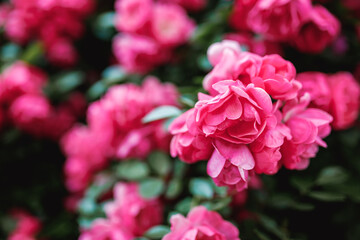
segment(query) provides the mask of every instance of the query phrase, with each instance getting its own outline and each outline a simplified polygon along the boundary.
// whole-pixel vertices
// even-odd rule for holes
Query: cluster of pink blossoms
[[[351,127],[358,117],[360,106],[360,85],[349,72],[339,72],[335,74],[326,74],[319,72],[305,72],[298,74],[297,79],[302,83],[303,87],[301,90],[302,94],[306,92],[310,93],[311,97],[311,106],[319,108],[331,114],[333,118],[332,127],[337,130],[342,130]]]
[[[56,140],[66,131],[71,127],[76,120],[79,114],[85,109],[86,103],[82,95],[75,93],[71,95],[67,101],[56,107],[52,106],[50,102],[43,93],[43,88],[47,82],[47,77],[44,72],[37,68],[20,61],[19,60],[3,71],[0,77],[0,127],[10,123],[14,125],[18,128],[36,136],[50,138]]]
[[[192,209],[188,214],[186,218],[179,214],[172,216],[170,220],[171,224],[171,232],[164,236],[162,240],[203,240],[207,239],[232,240],[240,240],[239,236],[239,232],[237,228],[231,223],[223,219],[219,213],[207,210],[204,206],[199,206]]]
[[[319,146],[325,147],[326,143],[322,139],[331,132],[330,124],[332,117],[324,111],[316,108],[310,108],[310,95],[307,93],[300,97],[301,83],[295,79],[296,71],[293,65],[278,55],[268,55],[263,57],[247,52],[242,52],[239,45],[232,41],[226,40],[220,43],[213,44],[208,51],[208,58],[214,68],[204,79],[204,87],[211,95],[199,93],[199,99],[194,108],[189,110],[174,121],[170,127],[170,131],[174,136],[171,143],[171,156],[178,156],[184,161],[190,163],[208,159],[207,171],[218,186],[229,186],[241,190],[247,187],[250,176],[256,173],[275,174],[283,164],[287,169],[305,169],[309,163],[309,159],[315,157]]]
[[[71,66],[77,61],[77,53],[73,45],[73,41],[81,36],[84,31],[83,21],[86,16],[91,13],[94,7],[94,0],[51,0],[47,1],[41,0],[11,0],[10,8],[4,21],[5,33],[10,40],[23,45],[31,40],[40,40],[44,47],[48,60],[53,64],[64,67]]]
[[[102,218],[96,219],[92,224],[89,229],[84,230],[78,240],[131,240],[142,235],[153,226],[161,224],[163,219],[163,210],[161,202],[157,199],[145,199],[140,196],[138,189],[138,185],[135,183],[117,183],[114,188],[114,200],[106,204],[105,207],[106,219]]]
[[[301,52],[318,53],[324,50],[338,35],[340,31],[340,23],[327,9],[320,5],[316,5],[312,6],[311,0],[252,0],[246,1],[240,0],[236,0],[230,22],[235,29],[244,31],[251,31],[257,34],[261,34],[266,39],[273,41],[286,42],[296,46]]]
[[[16,222],[16,226],[14,230],[11,233],[8,238],[8,240],[34,240],[36,239],[36,235],[40,232],[41,228],[41,223],[37,218],[22,210],[15,210],[11,212],[11,216]]]
[[[85,189],[95,173],[105,167],[109,159],[145,158],[151,151],[156,150],[168,151],[171,136],[165,130],[163,126],[163,121],[156,121],[146,124],[142,122],[143,117],[152,110],[157,107],[163,105],[168,105],[177,106],[178,93],[174,85],[168,83],[162,84],[154,77],[148,77],[141,86],[131,84],[127,84],[111,87],[103,98],[91,104],[88,109],[87,114],[87,118],[88,126],[80,125],[75,126],[65,134],[61,141],[62,147],[67,159],[65,166],[65,178],[66,185],[71,192],[76,193],[81,193]]]
[[[188,17],[186,11],[179,5],[175,4],[170,1],[140,0],[116,0],[115,8],[117,13],[115,23],[116,28],[121,32],[114,38],[113,45],[114,54],[119,62],[128,72],[139,73],[147,73],[155,67],[171,60],[173,49],[178,46],[186,43],[193,31],[195,26],[194,22]]]

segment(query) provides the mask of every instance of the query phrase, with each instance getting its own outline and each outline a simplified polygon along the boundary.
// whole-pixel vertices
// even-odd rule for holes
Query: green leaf
[[[81,228],[84,229],[89,229],[91,227],[92,223],[95,220],[92,218],[80,217],[78,220],[78,222]]]
[[[90,87],[90,88],[87,92],[87,96],[90,100],[94,100],[99,98],[106,92],[107,88],[107,87],[104,82],[100,81],[98,81]]]
[[[149,238],[152,239],[159,239],[166,235],[166,234],[170,232],[170,228],[168,226],[158,225],[159,226],[155,226],[148,230],[144,235],[144,236]]]
[[[164,183],[161,179],[153,178],[147,178],[140,183],[140,194],[145,198],[153,198],[157,197],[163,193],[164,189]]]
[[[166,106],[161,106],[157,108],[156,108],[146,115],[142,120],[143,123],[147,123],[163,119],[174,117],[176,117],[182,114],[182,111],[176,107],[175,106],[165,105]]]
[[[340,201],[344,201],[346,197],[344,194],[339,193],[327,192],[314,191],[309,193],[309,196],[315,199],[322,201],[327,201],[331,202],[336,201],[334,202]]]
[[[22,60],[31,64],[34,64],[42,55],[44,50],[41,42],[37,41],[38,42],[34,42],[29,45],[28,46],[23,54],[21,58]]]
[[[290,183],[295,187],[302,193],[309,191],[314,184],[314,180],[312,179],[307,178],[303,177],[293,177],[290,179]]]
[[[170,172],[171,168],[171,164],[170,157],[166,154],[162,152],[158,151],[156,151],[151,153],[148,159],[150,166],[156,173],[162,176],[166,175]]]
[[[19,46],[19,45],[12,43],[8,43],[1,48],[0,53],[0,57],[2,61],[7,62],[12,61],[18,58],[19,55],[21,51],[21,49]]]
[[[103,71],[102,76],[104,83],[106,83],[108,85],[112,85],[116,83],[118,83],[124,80],[126,76],[126,73],[121,67],[117,66],[110,66]]]
[[[264,233],[257,229],[252,230],[254,231],[254,232],[260,240],[271,240],[271,238]]]
[[[280,228],[276,222],[276,221],[264,215],[259,215],[259,218],[260,222],[265,229],[270,232],[274,234],[281,239],[285,239],[287,238],[284,232],[282,232]]]
[[[93,215],[97,210],[96,202],[93,199],[89,198],[85,198],[79,203],[79,207],[78,208],[80,213],[81,213],[85,215]]]
[[[320,185],[337,184],[345,182],[348,178],[348,175],[344,169],[340,167],[336,166],[329,166],[331,167],[327,167],[321,171],[316,180],[316,184]]]
[[[140,161],[132,160],[128,160],[130,161],[126,161],[119,164],[116,170],[117,176],[124,179],[132,181],[137,180],[143,179],[149,175],[149,169],[146,163]]]
[[[183,178],[184,175],[187,169],[187,164],[186,164],[178,159],[175,160],[174,169],[174,177],[179,178]]]
[[[64,73],[56,77],[50,86],[51,90],[50,89],[51,92],[62,93],[67,93],[73,90],[77,87],[83,83],[85,76],[83,72],[79,71],[72,71],[74,72],[70,72]]]
[[[182,200],[178,203],[175,206],[175,210],[180,213],[184,215],[185,215],[190,211],[192,202],[192,198],[188,197]]]
[[[282,194],[278,194],[280,195],[276,195],[270,199],[270,204],[276,208],[281,209],[288,209],[286,208],[294,209],[302,211],[309,211],[314,209],[314,206],[310,204],[301,202],[298,202],[293,199],[293,196]]]
[[[181,192],[183,188],[182,180],[175,178],[171,180],[168,185],[167,190],[165,194],[165,195],[168,199],[172,199],[177,197]]]
[[[191,193],[195,196],[202,198],[209,199],[213,197],[214,193],[214,188],[213,190],[211,181],[208,180],[210,179],[200,178],[195,178],[190,181],[189,189]]]

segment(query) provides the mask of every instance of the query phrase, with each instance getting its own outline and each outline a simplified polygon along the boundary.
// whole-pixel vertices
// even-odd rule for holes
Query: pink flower
[[[0,26],[3,27],[7,19],[10,12],[11,12],[11,8],[10,4],[4,3],[3,2],[0,6]]]
[[[44,121],[49,118],[52,113],[52,108],[50,104],[46,98],[42,96],[38,95],[23,95],[15,100],[10,107],[10,115],[13,122],[17,127],[38,136],[43,136],[43,125]]]
[[[0,78],[0,102],[5,102],[9,104],[18,97],[24,94],[42,95],[42,90],[47,80],[46,76],[41,70],[37,68],[20,61],[16,62],[6,69],[5,69]]]
[[[196,121],[200,129],[205,135],[207,137],[211,137],[233,143],[240,144],[248,144],[252,142],[261,134],[265,127],[267,117],[271,114],[272,108],[271,98],[263,89],[255,87],[252,83],[245,87],[240,81],[235,81],[230,80],[219,82],[213,85],[214,89],[220,93],[217,96],[213,97],[208,96],[208,98],[200,101],[195,105],[196,113]]]
[[[193,21],[189,19],[184,9],[177,5],[171,4],[158,4],[154,6],[152,24],[152,33],[155,40],[159,42],[161,45],[170,47],[179,45],[184,44],[188,40],[192,33],[194,29],[195,25]]]
[[[160,65],[166,61],[170,58],[170,53],[167,49],[163,49],[157,42],[150,38],[143,36],[138,35],[118,34],[114,39],[113,44],[113,48],[114,54],[117,59],[122,66],[129,72],[134,73],[145,73],[151,70],[156,66]]]
[[[295,80],[296,72],[295,68],[291,62],[285,60],[280,56],[275,54],[263,57],[262,62],[259,73],[258,72],[258,77],[251,80],[255,85],[256,87],[260,87],[264,89],[272,98],[277,99],[284,100],[288,100],[296,97],[298,92],[301,88],[301,84]]]
[[[149,24],[152,16],[153,6],[153,0],[117,0],[115,4],[115,8],[117,13],[115,20],[115,25],[118,30],[130,33],[135,33],[148,32]]]
[[[8,238],[8,240],[22,240],[26,239],[31,240],[35,240],[35,236],[40,232],[41,228],[42,227],[40,222],[37,218],[22,210],[17,209],[12,211],[11,216],[17,222],[16,224],[16,228],[10,234]]]
[[[306,72],[298,75],[297,77],[303,85],[302,94],[309,92],[311,99],[311,104],[329,113],[334,119],[332,123],[331,122],[333,128],[339,130],[345,129],[351,127],[358,117],[360,104],[360,86],[359,84],[350,73],[342,72],[330,75],[318,72]]]
[[[329,113],[333,116],[334,120],[332,123],[333,128],[338,130],[345,129],[351,127],[356,120],[359,114],[360,104],[360,85],[349,72],[339,72],[328,77],[328,80],[331,91],[331,96],[330,111]]]
[[[112,222],[120,224],[124,228],[128,231],[135,236],[142,236],[143,233],[153,226],[160,224],[162,222],[162,218],[163,212],[161,202],[157,199],[144,199],[139,193],[137,184],[133,183],[118,183],[114,188],[114,201],[106,204],[105,207],[105,211],[107,216]]]
[[[283,156],[283,163],[286,168],[302,170],[306,168],[309,163],[309,159],[315,157],[318,150],[318,145],[326,147],[326,143],[322,139],[329,135],[331,129],[329,124],[333,119],[330,115],[320,109],[312,108],[307,108],[310,102],[310,94],[306,94],[301,97],[299,101],[295,99],[286,103],[283,109],[283,121],[290,130],[292,137],[291,141],[286,140],[281,148],[281,152]]]
[[[175,135],[171,142],[171,155],[174,157],[178,156],[184,161],[189,163],[193,163],[201,160],[205,160],[209,159],[212,153],[213,149],[210,140],[203,135],[197,135],[198,131],[195,122],[195,109],[189,110],[173,121],[169,128],[171,134]]]
[[[303,52],[314,53],[318,53],[322,51],[332,42],[333,42],[338,35],[340,31],[340,22],[325,8],[319,5],[314,6],[310,12],[310,18],[302,23],[300,28],[298,32],[294,37],[294,42],[296,46],[299,50]]]
[[[254,32],[262,34],[269,40],[273,40],[286,41],[290,39],[298,32],[300,27],[303,22],[309,18],[309,14],[311,10],[311,0],[257,0],[255,5],[249,12],[247,19],[247,23]]]
[[[126,228],[124,228],[121,224],[110,221],[106,219],[101,219],[99,218],[93,222],[90,228],[83,231],[82,232],[79,238],[79,240],[130,240],[134,239],[134,236],[128,232]]]
[[[247,18],[250,11],[253,7],[256,4],[257,0],[236,0],[234,4],[233,12],[232,13],[229,20],[230,21],[230,25],[237,30],[248,30],[252,27],[248,23]]]
[[[65,184],[68,190],[72,192],[80,192],[84,190],[89,184],[91,180],[92,174],[93,176],[93,171],[90,164],[87,161],[87,159],[78,158],[76,157],[71,157],[66,160],[64,167],[65,180]]]
[[[215,149],[208,163],[207,168],[207,172],[213,179],[217,186],[229,186],[236,189],[237,191],[241,191],[247,188],[251,173],[250,171],[254,168],[255,162],[252,154],[248,146],[244,144],[240,144],[240,145],[216,140],[215,139],[214,144]]]
[[[60,38],[55,41],[52,42],[47,48],[47,57],[54,65],[62,67],[68,67],[72,66],[77,62],[78,56],[78,55],[74,47],[72,42],[66,39],[60,39]]]
[[[229,222],[224,220],[217,212],[209,211],[203,206],[198,206],[191,210],[186,218],[179,214],[172,216],[170,220],[171,224],[171,232],[164,236],[162,240],[183,240],[181,239],[196,240],[214,239],[225,240],[239,240],[239,232],[237,228]]]

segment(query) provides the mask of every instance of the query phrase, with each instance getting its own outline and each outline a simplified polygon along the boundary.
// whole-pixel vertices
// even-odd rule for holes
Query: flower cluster
[[[157,107],[163,105],[170,105],[177,106],[177,102],[178,94],[176,88],[171,84],[162,84],[154,77],[147,77],[141,87],[133,84],[126,84],[110,88],[104,97],[90,105],[87,112],[87,116],[88,126],[80,125],[75,126],[66,133],[61,141],[62,147],[67,159],[65,166],[66,185],[71,192],[81,192],[85,189],[95,172],[105,167],[109,159],[144,158],[152,151],[157,149],[159,150],[168,151],[169,145],[171,138],[163,127],[163,121],[156,121],[146,124],[142,122],[143,117],[152,110]]]
[[[230,22],[235,29],[249,31],[259,34],[270,40],[282,42],[287,42],[297,47],[300,51],[310,53],[318,53],[322,51],[336,38],[340,31],[340,23],[327,9],[320,5],[316,5],[312,6],[311,0],[252,0],[248,1],[236,0]]]
[[[208,160],[207,171],[217,185],[234,187],[239,191],[247,187],[249,177],[255,173],[275,174],[283,164],[287,169],[305,169],[309,163],[309,159],[315,157],[319,146],[325,147],[326,143],[322,139],[330,133],[331,129],[329,124],[332,120],[331,116],[322,110],[315,108],[309,108],[310,96],[307,92],[300,97],[301,83],[295,79],[296,73],[294,66],[289,62],[283,59],[278,55],[268,55],[263,57],[247,52],[242,52],[236,42],[226,40],[220,43],[213,44],[208,51],[208,58],[214,69],[204,78],[204,88],[209,91],[211,95],[199,93],[199,100],[194,107],[175,120],[170,127],[170,131],[174,136],[171,143],[171,153],[173,157],[177,155],[183,160],[190,163],[202,160]]]
[[[332,127],[337,130],[342,130],[350,127],[353,125],[359,114],[360,104],[360,85],[349,72],[339,72],[335,74],[326,74],[318,72],[305,72],[297,75],[297,79],[302,83],[303,87],[301,91],[302,95],[306,92],[310,93],[311,97],[311,105],[327,112],[333,117]]]
[[[138,189],[138,185],[135,183],[117,183],[114,188],[114,200],[106,204],[104,206],[107,219],[101,218],[96,219],[92,224],[90,228],[83,231],[79,239],[80,240],[104,240],[108,239],[115,240],[121,239],[122,240],[131,240],[142,235],[146,231],[153,226],[160,224],[162,222],[163,214],[162,205],[159,199],[145,199],[140,196]]]
[[[121,32],[114,38],[113,47],[114,54],[119,62],[128,72],[145,73],[153,69],[154,67],[169,61],[172,59],[172,53],[174,48],[185,43],[189,38],[193,31],[195,26],[194,22],[188,17],[185,10],[180,6],[169,1],[165,3],[152,0],[117,0],[115,6],[117,14],[116,15],[115,26]]]
[[[240,240],[239,236],[239,232],[237,228],[231,223],[223,219],[217,212],[209,211],[203,206],[199,206],[192,209],[188,214],[186,218],[180,214],[177,214],[171,217],[170,221],[171,223],[171,232],[164,236],[162,240],[180,240],[184,239],[191,240],[212,239],[231,240]]]
[[[44,72],[37,68],[20,61],[13,64],[5,70],[0,76],[0,126],[10,122],[18,128],[38,137],[44,137],[53,139],[57,139],[72,126],[78,116],[83,110],[86,104],[84,99],[81,94],[74,93],[69,97],[68,101],[63,103],[56,107],[52,106],[50,102],[42,92],[43,88],[47,82],[47,77]]]
[[[5,23],[5,32],[8,38],[13,41],[20,44],[24,44],[34,39],[41,41],[45,49],[48,60],[55,65],[64,67],[71,66],[77,61],[77,53],[73,45],[73,41],[81,36],[84,31],[83,21],[86,16],[91,13],[94,7],[94,0],[78,0],[74,1],[60,0],[43,1],[39,0],[11,0],[11,10],[8,14]]]
[[[11,218],[13,218],[16,222],[16,226],[14,230],[11,233],[8,238],[8,240],[35,240],[36,235],[40,232],[41,228],[42,228],[41,223],[37,218],[22,210],[13,210],[11,213]]]

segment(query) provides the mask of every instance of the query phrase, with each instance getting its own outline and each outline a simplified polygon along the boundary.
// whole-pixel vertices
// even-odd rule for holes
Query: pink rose
[[[260,137],[253,143],[250,146],[255,162],[255,172],[258,174],[264,173],[267,174],[275,174],[280,169],[281,165],[281,161],[282,156],[280,150],[281,147],[284,143],[284,139],[291,140],[292,137],[289,128],[281,122],[282,116],[279,110],[275,112],[276,117],[269,119],[267,127]]]
[[[134,236],[130,233],[121,224],[110,221],[106,219],[101,219],[99,218],[94,221],[91,226],[90,229],[83,230],[79,238],[79,240],[130,240],[134,239]]]
[[[163,49],[157,42],[150,38],[143,36],[138,35],[118,34],[114,39],[113,44],[113,48],[114,54],[117,59],[122,66],[129,72],[134,73],[145,73],[151,70],[155,67],[167,61],[170,57],[170,53],[167,49]]]
[[[13,63],[10,67],[5,69],[0,78],[0,102],[5,102],[9,104],[18,97],[24,94],[42,95],[42,89],[47,81],[47,77],[41,70],[37,68],[20,61]]]
[[[296,35],[294,35],[294,42],[296,46],[299,50],[303,52],[314,53],[318,53],[322,51],[332,42],[333,42],[338,35],[340,31],[340,22],[325,8],[320,5],[316,5],[318,6],[314,6],[310,12],[310,18],[302,23],[301,27]]]
[[[257,78],[253,78],[252,81],[256,87],[260,87],[264,89],[272,98],[277,99],[284,100],[288,100],[296,97],[298,92],[301,88],[301,84],[295,80],[296,72],[295,68],[291,62],[285,60],[280,56],[275,54],[263,57],[262,62],[259,73]]]
[[[15,100],[12,104],[9,109],[11,118],[13,122],[17,127],[35,135],[39,136],[43,136],[43,123],[51,116],[52,112],[52,108],[50,104],[46,98],[42,96],[34,95],[23,95]]]
[[[77,61],[78,57],[78,55],[71,41],[66,39],[56,39],[58,40],[52,42],[51,45],[47,46],[47,57],[51,63],[57,66],[64,67],[70,67],[74,65]]]
[[[247,17],[247,23],[254,32],[262,34],[270,40],[286,41],[292,38],[298,31],[302,23],[309,18],[309,14],[311,10],[311,0],[258,0],[254,6],[250,11]]]
[[[325,73],[317,72],[305,72],[297,75],[296,79],[301,82],[302,86],[302,88],[300,91],[300,95],[304,95],[307,91],[310,94],[311,98],[311,104],[316,107],[320,108],[328,113],[330,109],[331,95],[331,93],[327,75]]]
[[[87,161],[86,159],[79,158],[75,157],[71,157],[66,160],[64,167],[65,183],[65,184],[67,188],[70,192],[80,192],[86,189],[86,188],[89,184],[91,180],[93,173],[91,166]]]
[[[339,130],[348,128],[352,126],[358,117],[359,113],[360,105],[360,85],[349,72],[339,72],[328,77],[328,80],[331,91],[331,96],[330,111],[329,113],[333,116],[334,120],[332,123],[333,128]]]
[[[190,163],[196,162],[200,160],[205,160],[209,159],[212,153],[213,149],[210,140],[203,135],[195,135],[198,133],[197,128],[195,125],[195,109],[189,110],[173,121],[169,128],[171,134],[175,135],[171,142],[171,155],[174,157],[178,156],[184,161]]]
[[[204,206],[199,206],[192,209],[189,213],[186,218],[179,214],[172,216],[170,220],[171,224],[171,232],[164,236],[162,240],[180,240],[184,239],[193,240],[211,239],[226,240],[239,240],[239,232],[237,228],[229,222],[224,220],[218,212],[208,211]]]
[[[296,169],[301,170],[307,168],[309,163],[309,159],[315,157],[318,150],[318,145],[326,147],[326,143],[322,139],[329,135],[331,129],[329,124],[333,119],[330,115],[320,109],[312,108],[307,108],[310,102],[310,94],[306,94],[301,97],[299,101],[295,99],[286,103],[283,109],[283,121],[290,130],[292,137],[291,141],[286,140],[281,148],[281,152],[283,157],[283,163],[286,168],[291,169]]]
[[[252,27],[248,23],[247,18],[250,11],[253,7],[256,4],[257,0],[236,0],[234,4],[234,7],[231,15],[229,21],[231,26],[237,30],[248,30]]]
[[[360,86],[359,84],[350,73],[344,72],[329,75],[319,72],[306,72],[298,75],[297,77],[303,85],[302,94],[308,92],[311,97],[311,104],[329,113],[334,118],[331,124],[334,129],[339,130],[345,129],[351,127],[358,117],[360,105]]]
[[[137,33],[148,32],[149,23],[151,19],[153,8],[153,0],[117,0],[115,4],[116,13],[115,21],[115,25],[118,30],[130,33]]]
[[[241,191],[247,188],[251,173],[250,171],[254,168],[255,162],[252,154],[250,150],[247,145],[241,144],[242,145],[215,140],[214,145],[215,149],[207,165],[207,172],[213,179],[217,186],[229,186],[236,189],[237,191]]]
[[[229,80],[219,82],[213,85],[214,89],[220,93],[217,96],[198,101],[195,106],[196,112],[196,121],[200,129],[205,135],[207,137],[211,137],[233,143],[240,144],[247,144],[252,142],[261,134],[265,127],[267,117],[271,114],[272,108],[271,98],[263,89],[255,87],[252,83],[245,87],[240,81],[235,81]]]
[[[42,228],[41,223],[37,218],[22,210],[16,209],[11,212],[11,216],[15,221],[16,219],[16,225],[15,229],[11,232],[8,238],[8,240],[25,240],[23,239],[35,240],[35,236],[40,232],[41,228]]]
[[[135,183],[117,183],[114,188],[114,201],[106,204],[105,207],[105,211],[107,216],[112,222],[121,224],[120,225],[128,231],[135,236],[142,236],[142,234],[150,228],[161,223],[162,221],[163,210],[160,201],[157,199],[145,199],[139,194],[138,185]]]
[[[194,22],[189,18],[183,8],[177,5],[173,4],[156,4],[153,10],[152,27],[152,32],[154,39],[164,46],[175,46],[186,43],[193,31],[195,26]]]

